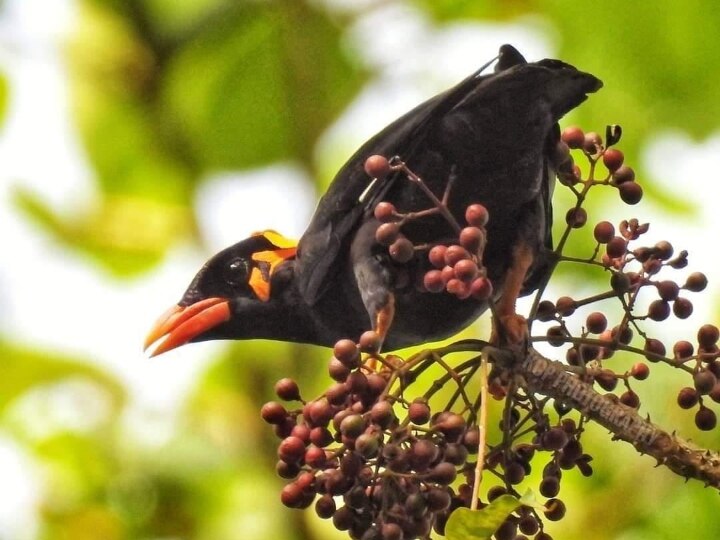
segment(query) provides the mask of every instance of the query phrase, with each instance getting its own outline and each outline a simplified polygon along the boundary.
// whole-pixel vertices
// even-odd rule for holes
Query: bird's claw
[[[518,314],[514,313],[507,315],[501,316],[493,320],[493,326],[491,336],[489,341],[492,346],[500,347],[504,345],[522,345],[526,341],[529,334],[528,325],[526,318]]]

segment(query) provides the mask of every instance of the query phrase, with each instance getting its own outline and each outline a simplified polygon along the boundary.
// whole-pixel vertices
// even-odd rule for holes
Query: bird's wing
[[[312,305],[323,295],[330,280],[330,272],[343,265],[334,264],[337,258],[343,251],[363,216],[368,215],[396,180],[399,173],[392,174],[382,180],[371,182],[364,170],[364,162],[370,155],[379,154],[389,158],[397,154],[405,161],[411,161],[414,154],[439,122],[478,85],[481,80],[494,75],[482,75],[483,71],[498,58],[497,72],[525,62],[521,54],[510,45],[502,45],[499,55],[452,88],[426,101],[395,121],[364,144],[339,171],[325,194],[320,201],[309,226],[299,242],[295,275],[298,288],[307,303]]]

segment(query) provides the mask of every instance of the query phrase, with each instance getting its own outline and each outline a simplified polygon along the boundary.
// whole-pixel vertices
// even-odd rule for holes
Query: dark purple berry
[[[389,246],[389,253],[391,258],[396,262],[402,264],[409,262],[414,257],[414,247],[411,241],[404,237],[400,237]]]
[[[607,318],[603,313],[599,312],[594,312],[589,314],[586,320],[586,326],[588,331],[594,334],[599,334],[606,330],[607,326]]]
[[[613,238],[615,234],[615,228],[611,222],[607,221],[602,221],[597,223],[594,229],[593,234],[595,239],[598,243],[605,244],[609,242]]]
[[[627,243],[625,239],[619,236],[614,236],[607,244],[606,251],[609,257],[613,258],[617,258],[621,257],[626,253]]]
[[[693,381],[695,387],[699,394],[705,395],[709,393],[713,388],[717,382],[717,378],[711,371],[707,370],[700,370],[694,374]]]
[[[383,223],[376,229],[375,237],[376,241],[381,245],[388,247],[398,240],[400,233],[400,226],[396,223]]]
[[[695,416],[695,422],[698,429],[705,431],[709,431],[714,429],[717,424],[717,418],[716,413],[707,407],[701,406],[697,412]]]
[[[673,306],[673,314],[680,319],[684,319],[689,318],[693,311],[693,305],[691,301],[685,298],[679,297],[674,301]]]
[[[717,343],[720,336],[720,331],[715,325],[707,324],[701,327],[698,332],[697,336],[699,345],[705,349],[709,349],[713,347]]]
[[[684,288],[692,292],[699,292],[703,291],[706,287],[708,283],[707,277],[703,273],[699,272],[694,272],[688,276],[686,281],[684,285]]]
[[[689,409],[694,407],[698,403],[699,397],[697,391],[693,388],[688,387],[684,387],[678,392],[677,402],[680,408],[685,409]]]

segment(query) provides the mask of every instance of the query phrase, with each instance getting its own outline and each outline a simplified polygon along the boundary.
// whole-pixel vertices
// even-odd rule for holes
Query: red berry
[[[442,292],[445,288],[446,283],[440,270],[430,270],[424,275],[423,280],[423,284],[426,290],[432,293],[437,293]]]
[[[476,299],[481,301],[486,300],[491,297],[493,290],[492,284],[490,280],[486,277],[479,277],[473,281],[470,287],[470,294]]]
[[[284,378],[275,383],[275,391],[277,396],[286,401],[299,400],[300,398],[299,388],[297,384],[293,379],[289,378]]]
[[[476,203],[468,206],[465,213],[465,218],[468,224],[475,227],[483,227],[489,222],[489,213],[485,206]]]
[[[624,156],[622,152],[614,148],[607,148],[603,154],[603,162],[610,172],[614,172],[622,165],[624,160]]]
[[[693,345],[689,341],[682,340],[675,343],[673,349],[674,357],[678,359],[683,360],[691,357],[694,353],[694,349]]]
[[[449,266],[444,266],[441,271],[441,273],[443,280],[446,284],[451,279],[455,278],[455,275],[453,267]]]
[[[430,418],[430,409],[426,401],[421,398],[416,398],[410,405],[408,409],[408,417],[413,424],[420,425],[427,423]]]
[[[428,254],[428,258],[430,262],[434,267],[438,269],[442,269],[445,265],[445,255],[447,250],[447,246],[443,245],[436,245],[429,250]]]
[[[281,424],[288,416],[287,412],[283,405],[277,402],[271,401],[263,405],[261,409],[261,416],[268,424]]]
[[[371,177],[381,179],[385,177],[390,173],[391,169],[388,159],[380,155],[372,155],[365,160],[364,165],[365,172]]]
[[[469,251],[474,253],[478,251],[484,239],[484,233],[480,228],[473,226],[469,226],[462,229],[459,235],[459,241],[461,245]]]
[[[299,461],[304,457],[305,451],[305,444],[303,440],[294,436],[290,436],[282,440],[278,448],[278,457],[283,461],[290,463],[295,463]]]
[[[649,376],[650,370],[646,363],[638,362],[631,367],[630,373],[635,379],[640,380],[645,380]]]
[[[447,283],[446,288],[447,292],[456,296],[457,298],[462,300],[468,298],[470,294],[470,290],[467,284],[461,280],[456,278],[451,278]]]
[[[295,482],[291,482],[283,487],[281,491],[281,500],[282,504],[290,508],[298,508],[304,497],[304,493],[301,487]]]
[[[567,144],[569,148],[576,149],[580,148],[583,146],[585,139],[585,135],[581,128],[574,126],[569,126],[563,130],[561,136],[561,140]]]
[[[461,246],[457,245],[450,245],[447,249],[445,253],[445,264],[449,266],[453,267],[461,260],[470,258],[470,254],[466,249]]]
[[[457,262],[453,268],[456,277],[462,281],[469,282],[473,280],[477,275],[479,271],[477,264],[473,260],[469,259],[464,259]]]
[[[382,201],[376,205],[374,211],[374,215],[377,220],[381,222],[388,222],[392,221],[396,219],[396,210],[395,206],[391,203],[386,201]]]

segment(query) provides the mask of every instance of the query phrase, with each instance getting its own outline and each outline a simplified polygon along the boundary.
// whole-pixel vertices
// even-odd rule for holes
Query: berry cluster
[[[293,379],[279,380],[274,391],[282,402],[267,402],[261,413],[279,437],[277,473],[287,481],[280,498],[290,508],[306,508],[314,504],[315,512],[357,540],[404,540],[442,535],[456,508],[490,509],[497,498],[507,494],[519,498],[533,467],[543,467],[537,490],[546,499],[542,507],[521,505],[506,517],[493,536],[498,540],[552,540],[544,524],[564,518],[566,506],[558,496],[564,471],[576,470],[585,477],[592,474],[591,458],[581,442],[586,416],[569,417],[572,407],[560,398],[551,399],[525,387],[515,365],[495,360],[489,377],[483,369],[487,344],[466,341],[419,353],[404,360],[394,355],[379,355],[380,337],[370,330],[356,342],[345,339],[336,343],[328,368],[333,383],[317,398],[306,402]],[[544,298],[547,281],[540,286],[528,318],[530,341],[567,347],[562,371],[594,393],[606,392],[617,406],[637,410],[641,404],[633,385],[650,377],[650,364],[665,363],[690,375],[693,383],[681,389],[676,400],[681,408],[695,410],[695,424],[702,430],[714,429],[718,420],[710,402],[720,403],[720,329],[708,324],[698,330],[696,343],[678,340],[669,356],[663,341],[648,334],[646,324],[690,317],[694,308],[688,295],[705,290],[707,279],[700,271],[675,281],[667,275],[688,266],[688,256],[665,241],[643,245],[649,225],[634,218],[616,224],[601,220],[590,228],[584,204],[590,190],[600,186],[616,190],[621,200],[630,205],[640,202],[643,192],[621,151],[613,147],[622,135],[619,126],[609,126],[604,137],[572,126],[563,131],[552,156],[559,182],[573,192],[576,204],[565,213],[566,227],[556,246],[548,281],[557,264],[586,264],[607,275],[604,290],[585,298]],[[421,284],[427,292],[492,302],[493,290],[483,265],[489,215],[482,203],[469,204],[462,226],[447,208],[450,181],[442,198],[437,198],[400,159],[372,156],[364,163],[367,174],[378,179],[399,172],[425,192],[433,206],[407,214],[385,200],[375,206],[376,239],[397,265],[411,262],[420,251],[427,259]],[[442,215],[458,236],[444,244],[416,245],[402,233],[404,224],[431,215]],[[596,244],[590,257],[569,256],[565,252],[570,234],[584,229]],[[504,404],[497,432],[490,432],[482,419],[488,393]],[[603,302],[614,302],[620,314],[604,308],[588,312],[580,308]],[[574,160],[571,150],[580,151],[590,167],[586,177]],[[629,366],[620,359],[608,363],[620,350],[636,356]],[[447,357],[463,352],[483,353],[451,363]],[[483,390],[476,390],[479,371]]]
[[[424,185],[421,179],[396,156],[389,160],[383,156],[373,154],[365,162],[365,171],[371,177],[382,180],[392,172],[399,171],[405,174],[408,180],[417,184],[426,194],[434,206],[419,212],[402,213],[390,202],[382,201],[377,204],[374,211],[375,218],[381,223],[377,229],[375,237],[379,245],[386,246],[392,260],[401,264],[409,262],[417,251],[427,251],[428,259],[434,269],[427,271],[423,277],[423,287],[429,292],[436,293],[447,292],[461,299],[472,297],[478,300],[486,300],[492,296],[493,288],[482,264],[482,257],[486,242],[486,226],[490,217],[486,208],[480,203],[469,204],[465,212],[465,218],[467,225],[461,228],[446,206],[450,188],[450,182],[442,200],[436,198]],[[457,243],[449,245],[440,243],[432,246],[424,245],[416,245],[402,234],[402,226],[411,221],[425,218],[430,215],[440,213],[457,232]]]
[[[406,397],[411,387],[419,383],[420,374],[436,363],[444,364],[442,350],[431,356],[420,354],[403,363],[395,356],[378,356],[373,349],[378,337],[367,331],[357,344],[346,339],[337,342],[327,370],[334,382],[318,399],[303,401],[296,381],[283,378],[274,389],[281,401],[300,403],[297,408],[288,408],[279,401],[266,403],[261,413],[279,437],[277,473],[289,481],[281,492],[282,503],[292,508],[314,507],[319,518],[332,519],[336,529],[348,531],[351,538],[393,540],[430,537],[431,530],[442,535],[450,513],[459,506],[471,507],[476,456],[480,439],[477,414],[478,404],[467,395],[466,387],[480,366],[476,357],[452,369],[445,364],[446,372],[415,398]],[[552,540],[543,529],[543,518],[552,521],[563,518],[565,506],[558,496],[562,471],[577,468],[584,476],[593,473],[579,439],[583,428],[570,418],[553,425],[543,410],[546,402],[525,394],[521,389],[511,389],[499,428],[506,434],[502,442],[490,447],[484,466],[502,481],[492,488],[474,505],[480,509],[504,493],[520,496],[516,488],[524,481],[541,451],[547,455],[538,491],[548,499],[543,513],[525,505],[509,516],[495,536],[500,540],[516,538],[516,534],[531,535],[537,540]],[[433,409],[431,401],[442,401],[440,390],[453,380],[459,385],[452,398]],[[372,355],[383,367],[371,371],[361,360],[362,351]]]
[[[426,399],[417,398],[409,402],[389,391],[397,376],[392,357],[381,358],[383,368],[373,373],[362,365],[360,352],[375,340],[376,336],[364,335],[360,345],[346,339],[337,342],[328,370],[335,382],[317,399],[307,402],[301,400],[297,384],[288,378],[278,381],[275,392],[283,400],[300,401],[302,406],[290,411],[278,402],[267,403],[262,410],[262,417],[273,425],[281,440],[278,450],[278,475],[291,480],[283,489],[281,497],[284,504],[294,508],[306,508],[315,502],[315,511],[321,518],[332,519],[336,529],[349,531],[351,538],[397,540],[429,536],[432,527],[440,533],[451,508],[463,503],[461,499],[450,487],[465,464],[469,453],[477,451],[477,430],[472,430],[462,416],[448,411],[433,415]],[[396,412],[401,410],[405,416],[401,419]]]
[[[608,286],[605,291],[583,299],[562,296],[554,301],[538,299],[533,318],[541,322],[553,322],[544,335],[534,337],[533,341],[545,341],[555,346],[572,343],[566,354],[567,364],[583,368],[587,380],[612,393],[620,381],[624,389],[619,398],[621,403],[636,409],[641,405],[639,395],[632,390],[631,382],[648,379],[650,369],[646,363],[637,362],[628,370],[615,372],[602,364],[620,350],[643,354],[648,362],[664,362],[693,375],[693,387],[683,388],[678,396],[678,404],[687,410],[698,407],[694,421],[700,430],[710,430],[716,426],[716,413],[706,406],[702,396],[720,402],[718,330],[714,325],[705,325],[698,331],[698,353],[694,354],[694,346],[685,340],[674,344],[672,357],[666,357],[666,347],[661,340],[650,336],[641,325],[646,320],[661,322],[673,315],[679,319],[686,319],[693,313],[693,304],[686,294],[701,292],[707,287],[707,278],[702,272],[693,272],[679,282],[659,275],[685,268],[688,264],[688,252],[676,252],[671,242],[661,241],[651,245],[638,245],[650,227],[635,218],[621,221],[616,228],[610,221],[601,220],[591,230],[596,245],[591,257],[584,259],[566,256],[561,251],[571,230],[581,229],[587,225],[587,215],[582,205],[590,189],[596,186],[609,186],[616,188],[621,199],[628,204],[636,204],[642,198],[642,188],[636,183],[634,170],[625,164],[622,151],[603,145],[602,138],[596,133],[584,134],[580,128],[570,127],[563,130],[557,154],[566,156],[564,146],[568,148],[568,155],[560,169],[559,177],[562,183],[572,189],[578,204],[566,213],[567,228],[558,248],[558,261],[597,266],[609,273]],[[570,319],[579,308],[609,299],[620,300],[622,315],[617,323],[610,328],[605,312],[595,311],[586,316],[580,332],[572,333]],[[585,180],[569,154],[569,149],[580,149],[589,162],[590,172]],[[642,349],[631,346],[637,334],[643,341]],[[608,144],[617,142],[617,138],[608,127]],[[598,176],[598,166],[601,161],[607,172]],[[645,309],[641,300],[650,300]]]

